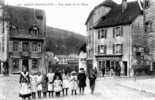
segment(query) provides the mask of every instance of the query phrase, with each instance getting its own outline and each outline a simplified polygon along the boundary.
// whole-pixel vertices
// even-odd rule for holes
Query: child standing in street
[[[49,97],[52,96],[53,96],[53,91],[54,93],[53,86],[53,81],[54,73],[49,72],[47,75],[48,79],[48,87]]]
[[[41,72],[39,72],[37,78],[37,88],[38,98],[41,98],[42,85],[41,83],[42,81],[42,77]]]
[[[42,78],[42,83],[41,81],[42,85],[42,89],[43,97],[46,98],[46,96],[48,89],[48,78],[46,74],[44,74]]]
[[[61,90],[62,92],[62,81],[58,75],[56,77],[55,75],[54,84],[54,90],[56,94],[57,97],[61,96],[60,95]]]
[[[63,77],[63,95],[68,95],[69,82],[69,75],[66,73],[64,73],[62,77]]]
[[[37,75],[36,77],[35,73],[32,73],[30,76],[31,89],[32,97],[34,100],[36,98],[37,86]]]
[[[71,71],[71,75],[70,84],[71,92],[72,96],[74,93],[76,96],[77,92],[78,84],[77,76],[75,71],[73,71],[72,73]]]

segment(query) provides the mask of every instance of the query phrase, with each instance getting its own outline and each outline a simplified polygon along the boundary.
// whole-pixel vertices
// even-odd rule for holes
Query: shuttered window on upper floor
[[[101,39],[105,38],[106,40],[107,36],[107,29],[100,29],[98,30],[97,31],[98,35],[98,39]]]
[[[121,26],[117,26],[113,28],[113,38],[120,36],[123,36],[123,27]]]

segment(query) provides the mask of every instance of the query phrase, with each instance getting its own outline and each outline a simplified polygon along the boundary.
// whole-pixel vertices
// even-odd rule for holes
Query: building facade
[[[105,0],[105,1],[93,9],[88,18],[86,22],[88,37],[87,47],[88,59],[92,59],[93,66],[97,66],[97,68],[100,72],[104,67],[105,69],[106,74],[109,74],[111,69],[117,69],[119,66],[121,70],[121,74],[126,76],[133,75],[133,70],[132,66],[138,63],[144,63],[144,59],[143,59],[145,54],[144,49],[147,48],[144,44],[146,42],[146,38],[144,38],[144,17],[139,4],[137,1],[133,2],[127,2],[127,0],[122,0],[122,4],[117,4],[111,0]]]
[[[148,44],[150,52],[150,53],[149,55],[151,56],[151,60],[152,64],[151,62],[152,68],[153,69],[155,69],[155,12],[154,14],[155,10],[155,1],[153,0],[144,0],[144,9],[145,23],[145,33],[147,34]]]
[[[46,19],[44,11],[36,9],[22,7],[18,7],[6,5],[3,8],[3,12],[7,13],[4,15],[8,17],[8,18],[6,21],[6,27],[5,27],[8,39],[7,52],[7,57],[8,67],[9,73],[17,73],[22,70],[23,66],[26,66],[29,72],[36,72],[38,71],[45,72],[44,58],[44,49],[46,33]]]

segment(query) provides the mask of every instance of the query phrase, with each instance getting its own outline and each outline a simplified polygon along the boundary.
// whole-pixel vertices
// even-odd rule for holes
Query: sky
[[[49,26],[53,27],[67,30],[83,35],[87,36],[85,23],[89,14],[94,7],[100,3],[104,1],[105,0],[5,0],[5,4],[6,3],[11,5],[22,6],[33,8],[36,8],[45,10],[46,16],[46,24]],[[117,3],[121,3],[122,0],[112,0],[115,1]],[[134,0],[127,0],[130,1],[136,1]]]

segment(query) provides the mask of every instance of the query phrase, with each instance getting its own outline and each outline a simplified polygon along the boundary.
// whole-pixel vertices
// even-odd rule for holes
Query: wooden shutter
[[[115,38],[115,28],[113,28],[113,38]]]

